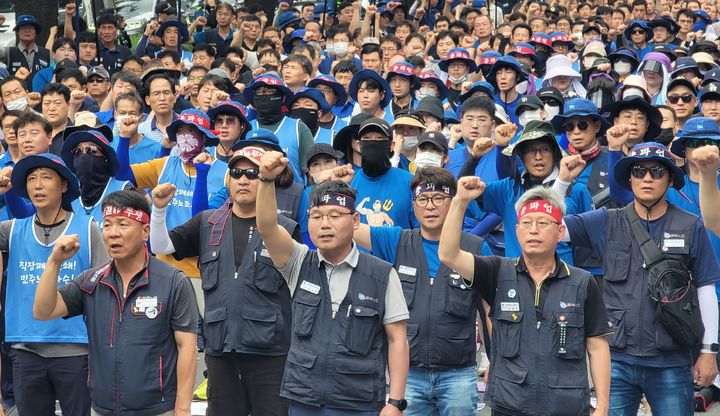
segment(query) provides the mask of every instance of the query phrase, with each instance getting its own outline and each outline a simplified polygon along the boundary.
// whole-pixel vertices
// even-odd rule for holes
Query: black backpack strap
[[[650,235],[645,227],[641,223],[641,221],[635,210],[632,202],[623,209],[630,224],[633,237],[634,240],[638,243],[646,268],[663,259],[663,255],[660,251],[654,239]]]

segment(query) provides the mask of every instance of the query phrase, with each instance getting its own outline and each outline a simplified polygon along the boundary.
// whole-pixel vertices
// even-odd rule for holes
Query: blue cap
[[[629,40],[631,39],[631,34],[633,29],[637,27],[642,28],[645,32],[645,40],[648,41],[653,38],[653,32],[647,21],[638,19],[634,19],[629,22],[627,27],[624,32],[624,36]]]
[[[608,59],[612,62],[618,59],[622,58],[626,58],[631,60],[634,64],[633,68],[635,69],[639,66],[640,62],[637,53],[633,50],[625,48],[622,48],[608,55]]]
[[[308,98],[312,100],[318,104],[323,114],[327,114],[331,111],[331,107],[326,100],[324,94],[319,90],[315,88],[302,87],[296,91],[294,95],[286,102],[286,107],[291,110],[293,103],[297,100],[301,98]]]
[[[347,93],[342,85],[331,75],[319,74],[308,82],[307,86],[314,88],[321,84],[329,86],[333,91],[336,97],[336,105],[343,105],[347,100]]]
[[[295,13],[290,11],[286,11],[279,15],[278,19],[277,26],[280,30],[284,30],[285,27],[293,23],[301,21],[301,18]]]
[[[108,166],[108,172],[112,178],[115,175],[119,167],[117,155],[107,138],[102,132],[94,129],[82,131],[76,131],[67,136],[62,146],[60,154],[67,167],[75,174],[73,151],[78,144],[84,142],[91,142],[100,147],[107,160]]]
[[[271,73],[263,73],[250,82],[247,87],[243,91],[243,97],[248,104],[252,105],[254,102],[254,90],[262,86],[269,87],[273,87],[279,89],[285,97],[285,101],[289,100],[293,95],[292,91],[288,88],[280,77]]]
[[[35,17],[31,15],[21,15],[16,18],[15,28],[13,29],[16,33],[20,27],[30,25],[34,26],[37,34],[41,33],[42,29],[41,25],[39,23]]]
[[[496,82],[495,77],[496,72],[501,68],[510,68],[514,70],[517,74],[516,79],[516,84],[526,80],[527,77],[522,70],[520,63],[515,57],[511,56],[501,56],[491,68],[486,77],[486,81],[495,87],[498,86]]]
[[[382,92],[384,92],[384,98],[380,104],[382,108],[386,107],[392,99],[393,95],[389,85],[386,80],[373,70],[369,69],[363,69],[354,74],[354,75],[349,86],[350,97],[357,102],[357,95],[360,83],[367,79],[372,79],[376,81],[380,84]]]
[[[469,68],[468,72],[472,73],[477,71],[477,66],[474,60],[470,56],[469,52],[463,48],[453,48],[448,52],[447,56],[438,63],[438,66],[442,71],[447,72],[448,68],[450,62],[458,60],[465,62]]]
[[[211,120],[211,128],[215,130],[215,122],[218,115],[223,114],[231,114],[237,116],[240,120],[241,124],[245,125],[244,132],[240,139],[252,129],[252,126],[247,119],[247,109],[239,103],[235,101],[222,101],[215,107],[209,109],[207,113]]]
[[[30,199],[27,190],[26,179],[29,172],[37,168],[43,167],[51,169],[57,172],[60,177],[68,182],[68,188],[62,195],[62,206],[68,207],[76,199],[80,196],[80,190],[78,181],[76,177],[61,158],[53,154],[47,153],[27,156],[18,161],[13,170],[11,176],[11,181],[13,188],[17,194],[25,198]]]
[[[219,141],[215,133],[211,131],[211,123],[210,118],[204,111],[192,108],[181,112],[178,118],[169,125],[166,130],[169,140],[176,141],[177,130],[184,125],[195,127],[206,136],[204,144],[204,147],[209,147],[218,145]]]
[[[285,153],[280,144],[278,137],[270,130],[262,128],[258,128],[252,130],[246,134],[245,139],[237,142],[233,145],[232,150],[235,151],[250,146],[256,146],[267,147],[280,152]]]
[[[685,141],[692,139],[707,139],[716,141],[720,141],[720,127],[716,121],[706,117],[692,117],[684,125],[682,130],[677,133],[677,138],[672,142],[670,150],[676,155],[685,158]]]
[[[601,131],[597,134],[602,134],[606,129],[610,127],[610,123],[598,113],[596,105],[590,100],[582,98],[574,98],[565,100],[563,108],[562,114],[555,115],[551,121],[555,132],[559,134],[563,132],[563,125],[568,118],[577,117],[590,117],[601,122]]]
[[[697,63],[694,58],[690,57],[681,57],[676,60],[674,65],[673,70],[670,74],[670,77],[673,78],[679,73],[683,71],[690,70],[695,70],[699,78],[701,75],[700,70]]]
[[[470,87],[466,93],[460,95],[460,103],[462,103],[467,99],[471,97],[475,92],[484,92],[488,94],[492,99],[495,95],[495,90],[493,86],[489,83],[484,81],[475,81]]]
[[[703,79],[701,83],[701,87],[710,82],[720,82],[720,68],[715,68],[713,69],[704,73]]]
[[[649,161],[657,161],[666,165],[667,168],[671,170],[673,176],[672,180],[674,189],[680,190],[684,185],[684,171],[676,165],[671,153],[664,145],[656,142],[645,142],[634,146],[631,150],[628,156],[624,157],[617,161],[614,167],[614,175],[618,184],[631,191],[630,182],[630,171],[633,165],[640,162]]]

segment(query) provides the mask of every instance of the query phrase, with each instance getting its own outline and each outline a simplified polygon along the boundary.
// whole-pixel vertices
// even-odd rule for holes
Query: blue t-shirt
[[[323,74],[327,75],[331,75],[332,63],[337,59],[334,57],[324,57],[318,67],[318,71]],[[356,64],[357,68],[362,68],[362,62],[358,57],[353,57],[352,60]],[[347,60],[347,57],[344,58]]]
[[[496,94],[494,98],[495,102],[503,108],[508,116],[511,122],[515,124],[518,128],[522,128],[519,122],[519,120],[515,112],[517,105],[522,97],[522,95],[518,94],[517,98],[513,101],[509,103],[504,102],[501,98],[499,94]]]
[[[36,72],[32,79],[32,92],[41,92],[44,87],[52,82],[54,74],[55,63],[53,62],[50,66],[43,68]]]
[[[377,178],[369,178],[361,169],[356,172],[350,186],[357,190],[356,210],[361,214],[361,222],[373,226],[399,226],[405,229],[412,228],[417,223],[412,210],[413,197],[410,187],[410,183],[413,177],[410,173],[397,168],[391,167],[389,171]]]
[[[605,251],[609,238],[607,234],[607,208],[603,208],[576,215],[570,215],[563,217],[573,245],[591,247],[601,260],[606,255],[613,256],[613,250]],[[690,247],[690,255],[693,260],[691,274],[696,287],[717,283],[720,279],[720,268],[707,232],[704,227],[702,221],[698,219],[693,234],[693,240]],[[638,357],[612,352],[612,358],[635,365],[641,365],[653,367],[663,367],[687,365],[687,354],[683,352],[654,357]],[[662,239],[661,234],[665,228],[666,215],[648,223],[650,235],[657,241]]]
[[[403,229],[399,227],[370,227],[372,249],[373,255],[392,264],[396,262],[397,249]],[[423,248],[429,271],[429,275],[432,277],[436,276],[440,264],[438,252],[439,242],[422,238]]]
[[[114,109],[109,109],[111,110],[96,112],[95,114],[98,119],[99,123],[102,124],[107,125],[110,129],[114,129],[114,121],[115,123],[114,114]]]
[[[130,146],[129,155],[130,164],[142,163],[161,157],[160,153],[162,148],[160,143],[143,136],[137,144]],[[114,140],[110,144],[113,149],[117,152],[117,148],[120,140],[118,136],[115,136]]]

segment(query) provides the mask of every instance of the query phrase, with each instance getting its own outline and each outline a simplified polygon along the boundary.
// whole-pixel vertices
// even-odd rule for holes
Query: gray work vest
[[[292,343],[287,359],[280,396],[312,406],[361,411],[380,411],[384,405],[386,390],[385,370],[387,363],[387,341],[383,324],[385,312],[385,296],[392,265],[360,251],[358,265],[353,269],[347,293],[334,319],[325,266],[320,262],[316,251],[312,250],[306,256],[301,266],[298,283],[292,300],[293,310]]]
[[[439,368],[455,368],[475,365],[476,358],[475,324],[478,310],[476,292],[464,283],[462,277],[441,263],[431,283],[427,261],[425,257],[420,229],[403,230],[397,248],[396,260],[394,266],[399,276],[410,315],[407,325],[407,333],[410,346],[410,367]],[[466,233],[461,233],[460,249],[473,253],[480,253],[483,239]]]
[[[530,277],[520,276],[516,269],[516,260],[503,257],[499,270],[494,304],[490,307],[493,326],[493,341],[491,345],[491,369],[487,395],[490,408],[501,412],[516,415],[577,416],[590,414],[590,401],[586,362],[584,307],[589,281],[593,277],[587,272],[563,263],[560,267],[568,267],[569,276],[547,280],[542,284],[549,285],[543,309],[542,320],[538,322],[536,318],[535,294],[526,280]],[[560,322],[565,322],[565,337],[563,342]]]
[[[203,334],[205,339],[205,354],[217,356],[231,351],[269,356],[284,356],[289,348],[291,317],[290,294],[285,280],[275,267],[256,229],[253,234],[244,253],[241,267],[235,268],[235,261],[230,200],[217,209],[204,211],[201,218],[199,266],[205,301],[205,308]],[[295,222],[279,215],[277,222],[292,234],[296,226]]]
[[[603,288],[603,296],[610,321],[616,331],[609,338],[611,350],[630,355],[640,357],[665,355],[670,352],[684,351],[655,319],[655,306],[648,289],[648,276],[639,246],[632,235],[631,228],[625,213],[624,209],[634,209],[632,203],[624,208],[607,211],[607,242],[603,265],[605,272]],[[694,230],[698,217],[668,203],[668,208],[663,217],[664,225],[662,232],[653,236],[664,254],[683,262],[692,271],[691,245],[694,240]],[[666,240],[674,243],[665,245]],[[688,352],[688,365],[691,360]]]

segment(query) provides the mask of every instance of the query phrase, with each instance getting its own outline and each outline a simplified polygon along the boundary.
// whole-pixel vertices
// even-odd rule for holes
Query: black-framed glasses
[[[643,36],[646,32],[645,30],[637,29],[634,30],[633,29],[631,33],[634,35],[639,34],[643,34]]]
[[[436,195],[431,197],[420,196],[415,198],[415,202],[419,207],[423,208],[427,207],[430,202],[436,207],[440,207],[444,204],[446,199],[452,199],[448,196],[442,195]]]
[[[689,140],[685,140],[685,147],[690,148],[696,148],[701,147],[707,145],[718,145],[718,142],[714,140],[710,139],[687,139]]]
[[[230,177],[234,179],[241,179],[244,175],[250,180],[254,180],[258,179],[259,175],[259,169],[255,168],[244,169],[238,168],[230,168],[229,173]]]
[[[687,93],[686,94],[678,95],[668,95],[667,97],[668,101],[672,104],[677,104],[680,99],[683,103],[687,104],[691,102],[695,97],[693,94]]]
[[[589,122],[585,120],[582,120],[575,123],[576,122],[567,122],[563,124],[563,128],[565,132],[570,132],[574,131],[576,127],[581,131],[586,131],[589,127]]]
[[[636,165],[631,168],[631,175],[638,179],[642,179],[647,175],[648,171],[653,179],[659,179],[663,178],[667,171],[666,167],[660,165],[656,166],[648,167],[646,166]]]
[[[324,214],[317,211],[313,211],[308,214],[309,220],[313,222],[321,222],[323,218],[327,217],[330,223],[335,223],[339,221],[345,216],[352,215],[355,213],[351,212],[346,212],[332,211]]]
[[[95,145],[87,145],[83,146],[76,146],[72,151],[72,155],[75,156],[81,154],[85,154],[97,156],[101,156],[104,155],[99,147]]]

